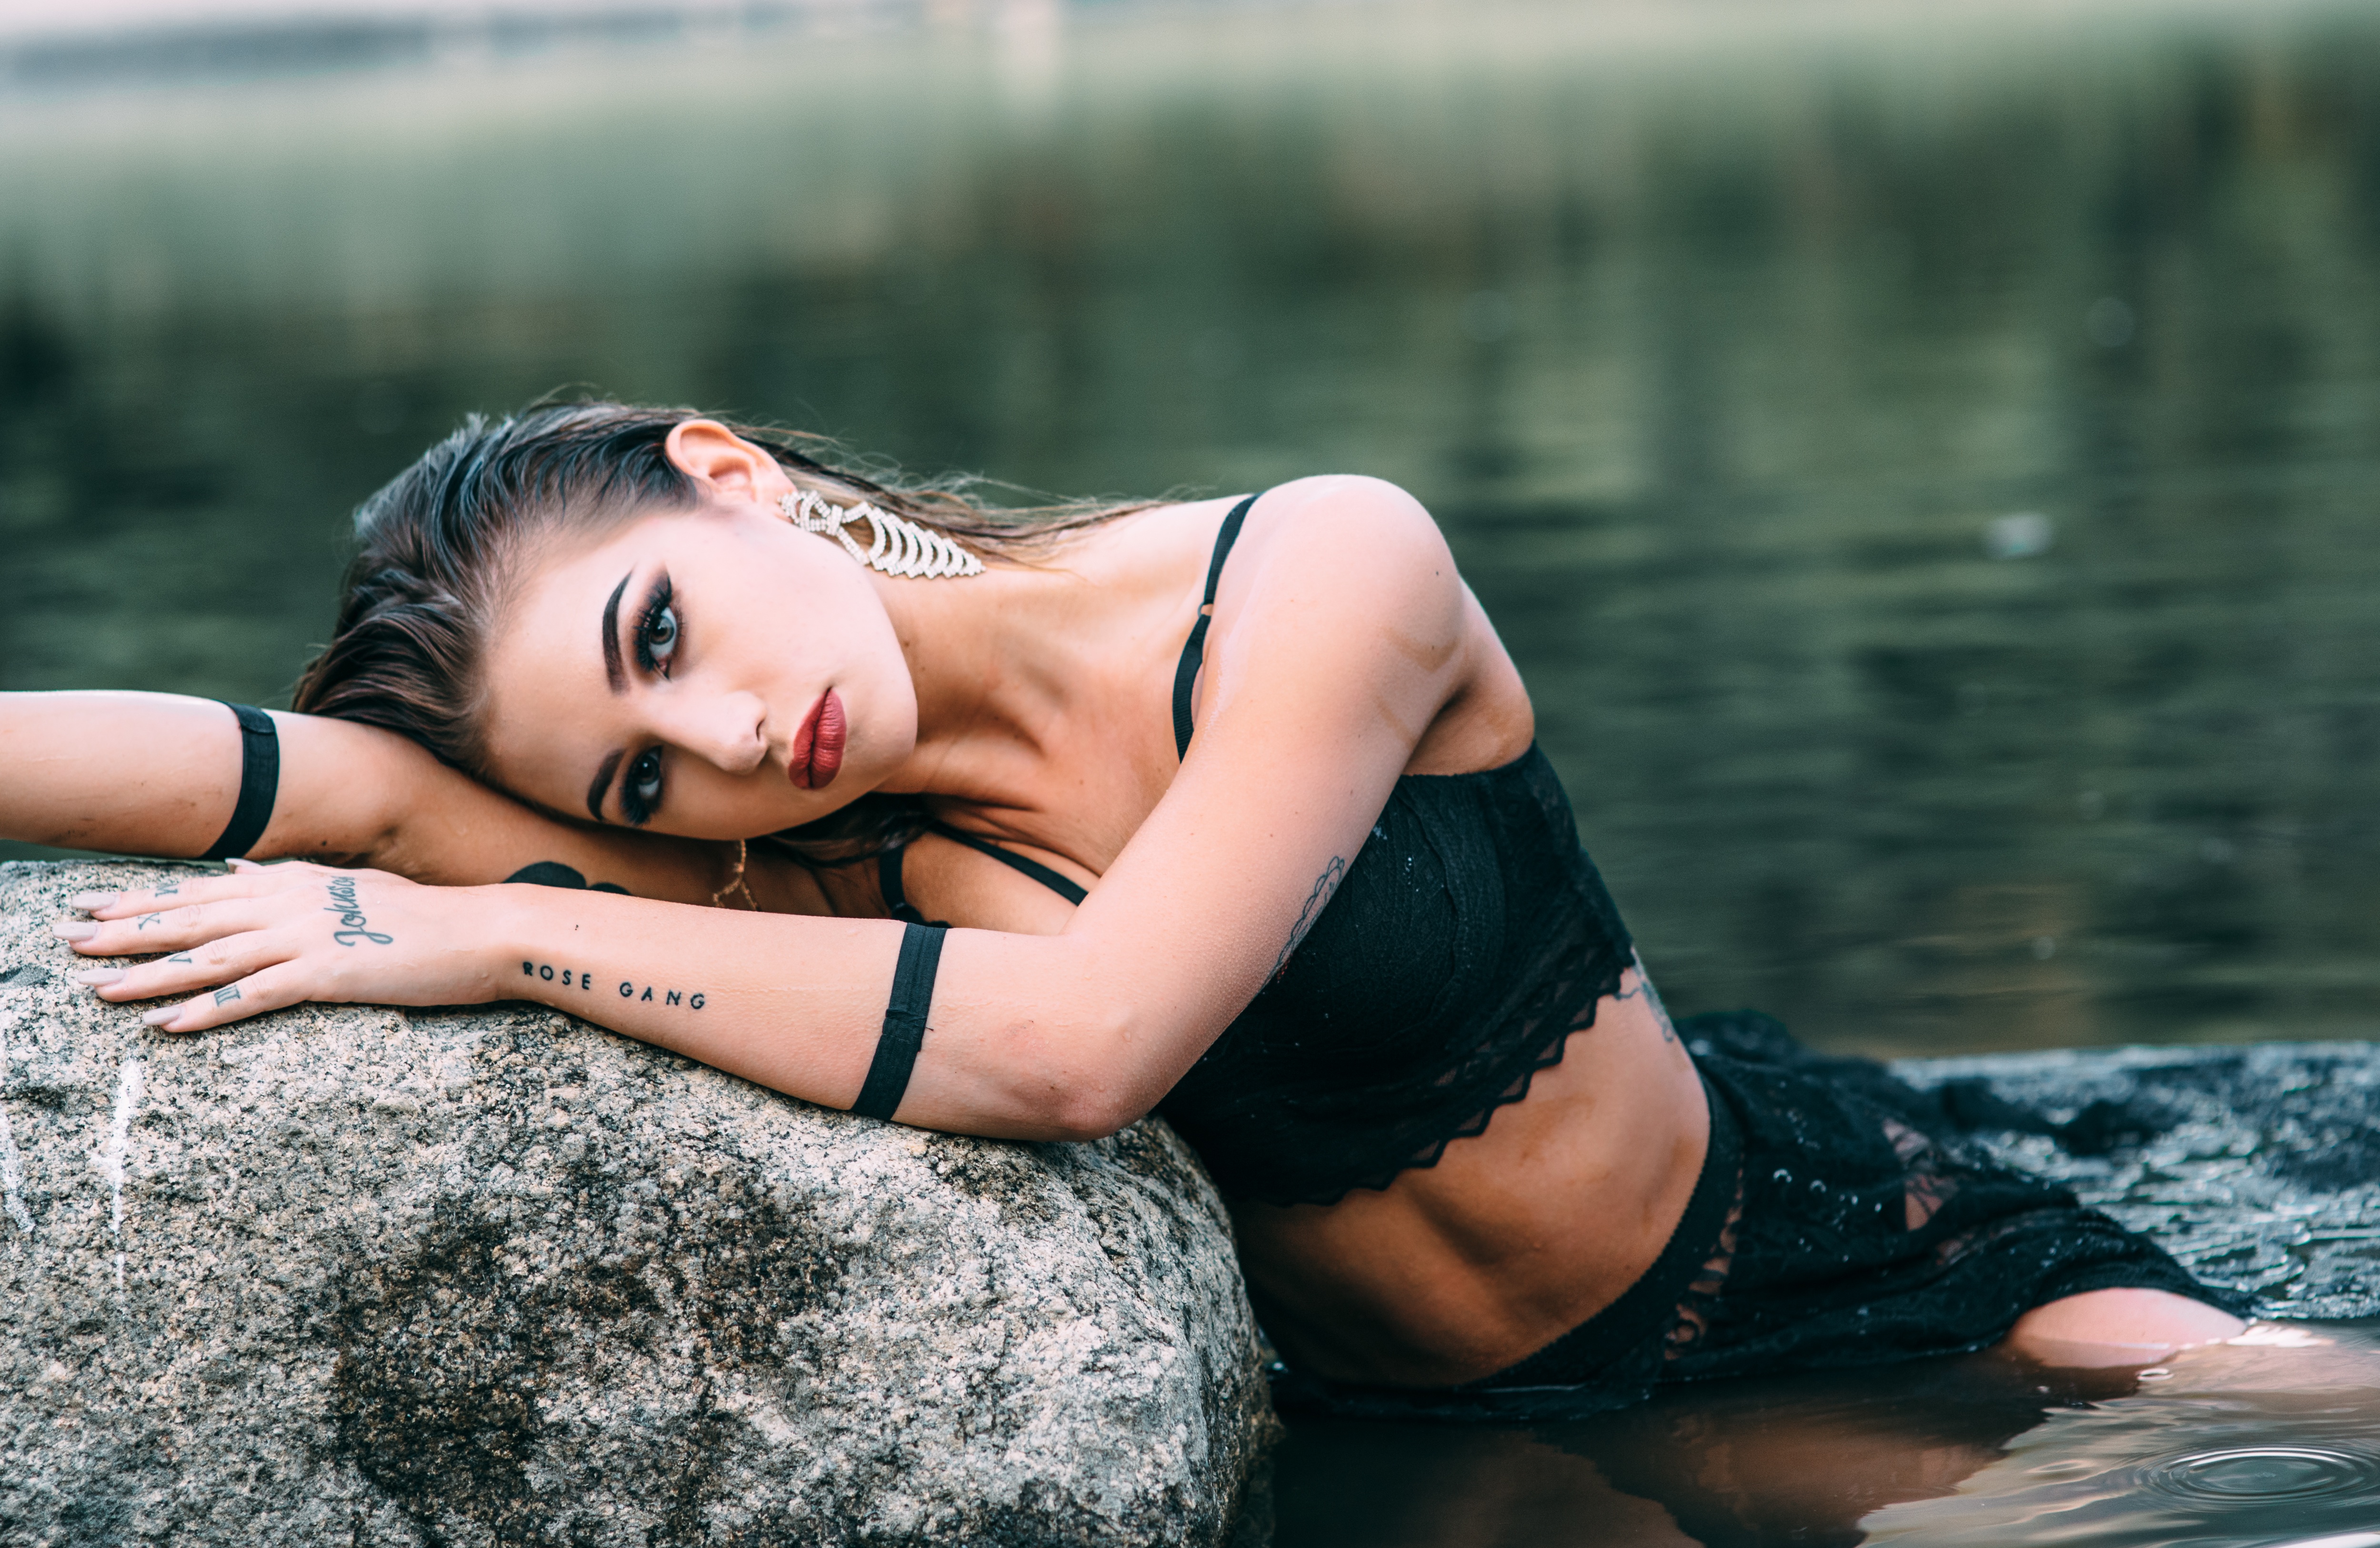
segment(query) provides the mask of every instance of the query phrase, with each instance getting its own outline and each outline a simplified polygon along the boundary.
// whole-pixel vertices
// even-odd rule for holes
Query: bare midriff
[[[1233,1204],[1240,1250],[1262,1323],[1286,1359],[1320,1377],[1369,1383],[1432,1388],[1475,1381],[1521,1360],[1611,1304],[1655,1262],[1688,1206],[1708,1143],[1708,1115],[1702,1084],[1684,1048],[1644,996],[1601,999],[1591,1025],[1571,1034],[1560,1062],[1537,1073],[1524,1100],[1498,1109],[1484,1133],[1451,1142],[1436,1166],[1405,1170],[1385,1189],[1356,1189],[1333,1205]]]

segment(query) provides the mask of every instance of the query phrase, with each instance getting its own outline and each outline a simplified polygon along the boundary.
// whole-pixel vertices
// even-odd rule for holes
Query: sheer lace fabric
[[[1463,1388],[1431,1391],[1354,1387],[1278,1371],[1275,1395],[1284,1409],[1456,1421],[1533,1422],[1606,1411],[1641,1401],[1659,1383],[1887,1363],[1977,1349],[2000,1339],[2026,1310],[2070,1295],[2114,1286],[2164,1289],[2244,1314],[2247,1298],[2201,1285],[2162,1249],[2078,1202],[2068,1189],[1985,1159],[1963,1141],[1940,1106],[1867,1060],[1820,1058],[1800,1048],[1773,1019],[1753,1013],[1688,1018],[1681,1023],[1713,1096],[1715,1134],[1724,1107],[1739,1143],[1732,1158],[1713,1147],[1729,1205],[1704,1232],[1661,1263],[1614,1306],[1658,1297],[1669,1312],[1655,1334],[1615,1341],[1596,1335],[1609,1310],[1516,1366]]]
[[[1567,798],[1544,754],[1534,747],[1515,763],[1474,774],[1403,777],[1299,949],[1160,1106],[1229,1195],[1277,1203],[1333,1202],[1354,1188],[1383,1188],[1402,1169],[1433,1164],[1452,1140],[1483,1132],[1496,1108],[1524,1097],[1536,1071],[1560,1060],[1565,1037],[1592,1021],[1597,1001],[1617,989],[1633,948],[1577,835]]]

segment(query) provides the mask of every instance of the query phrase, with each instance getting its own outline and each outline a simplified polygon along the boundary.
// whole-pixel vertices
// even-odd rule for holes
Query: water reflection
[[[1572,7],[1158,13],[1026,28],[997,47],[965,30],[464,62],[443,69],[0,96],[0,687],[140,685],[271,700],[326,626],[344,509],[458,415],[573,383],[787,419],[924,468],[965,467],[1060,491],[1232,490],[1334,467],[1400,478],[1432,503],[1522,664],[1599,859],[1681,1006],[1766,1006],[1820,1046],[1906,1054],[2116,1041],[2361,1034],[2380,1001],[2369,769],[2380,745],[2372,497],[2380,461],[2380,102],[2370,19],[2301,6],[2258,21],[1960,23],[1941,36],[1704,35],[1620,48]]]
[[[1645,1408],[1591,1423],[1529,1431],[1431,1430],[1343,1423],[1301,1423],[1275,1460],[1272,1542],[1279,1548],[1754,1548],[2054,1543],[2074,1548],[2236,1548],[2339,1535],[2380,1523],[2380,1328],[2338,1323],[2320,1330],[2337,1342],[2325,1349],[2224,1349],[2192,1353],[2155,1372],[2046,1372],[1985,1357],[1867,1371],[1670,1390]]]

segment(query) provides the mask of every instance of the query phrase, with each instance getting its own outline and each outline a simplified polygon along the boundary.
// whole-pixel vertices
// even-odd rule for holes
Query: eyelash
[[[670,666],[655,655],[654,645],[664,614],[674,614],[674,585],[665,574],[658,581],[642,610],[635,629],[633,645],[639,667],[667,679]],[[683,617],[672,616],[673,629],[670,646],[672,660],[683,637]]]
[[[640,669],[666,679],[683,640],[683,620],[674,611],[674,585],[666,574],[660,578],[643,607],[634,630],[633,648]],[[660,747],[650,747],[630,761],[621,778],[620,801],[623,817],[633,827],[649,822],[663,798],[662,754]],[[666,616],[669,627],[666,661],[656,651]],[[653,792],[648,797],[642,787],[650,784]]]
[[[663,791],[662,777],[662,749],[650,746],[630,761],[621,776],[619,798],[624,820],[630,826],[641,826],[650,819],[661,801]],[[653,794],[647,798],[639,788],[649,781],[653,786]]]

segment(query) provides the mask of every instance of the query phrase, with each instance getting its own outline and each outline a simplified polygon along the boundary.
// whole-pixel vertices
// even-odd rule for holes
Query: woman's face
[[[916,692],[892,624],[870,576],[828,539],[795,530],[776,509],[764,473],[748,487],[709,488],[701,507],[641,517],[585,542],[556,541],[532,552],[489,641],[491,774],[508,790],[560,811],[696,838],[751,837],[816,819],[884,782],[912,753],[917,734]]]

